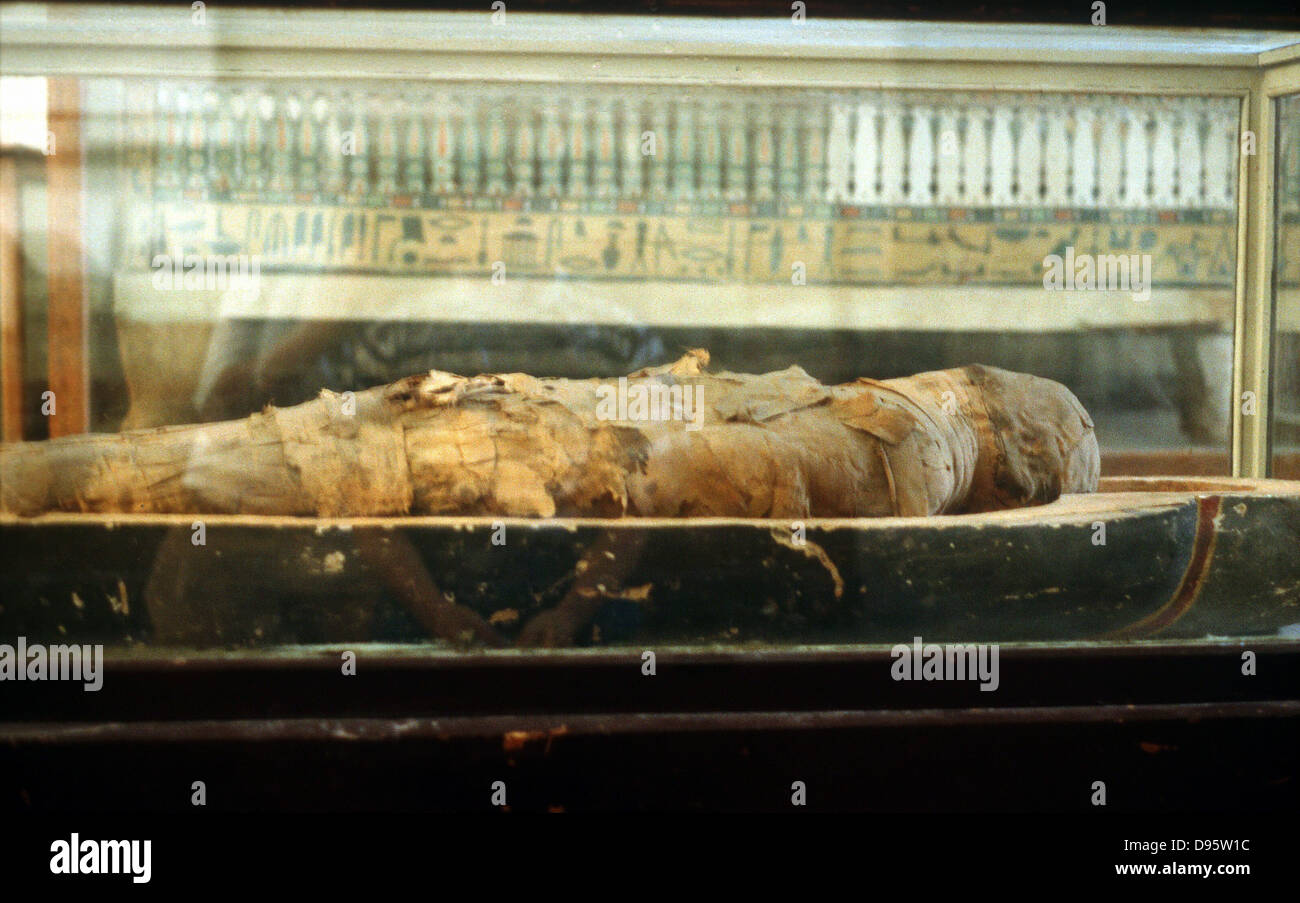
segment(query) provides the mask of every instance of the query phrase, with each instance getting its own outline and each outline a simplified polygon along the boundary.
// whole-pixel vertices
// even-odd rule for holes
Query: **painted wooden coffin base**
[[[861,643],[1059,641],[1269,635],[1300,621],[1300,482],[1146,477],[1107,479],[1097,494],[1065,497],[1047,506],[977,515],[791,522],[758,520],[494,520],[486,518],[321,519],[238,516],[192,516],[68,515],[0,518],[0,635],[24,635],[31,642],[97,642],[212,647],[377,641],[516,646]]]

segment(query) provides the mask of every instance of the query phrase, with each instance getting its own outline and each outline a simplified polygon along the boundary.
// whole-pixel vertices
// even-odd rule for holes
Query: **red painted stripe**
[[[1218,515],[1222,502],[1220,496],[1206,496],[1197,498],[1198,512],[1196,530],[1191,558],[1179,584],[1168,602],[1158,610],[1136,622],[1106,635],[1103,639],[1127,639],[1153,635],[1171,626],[1190,609],[1198,595],[1212,559],[1217,534],[1214,521]]]

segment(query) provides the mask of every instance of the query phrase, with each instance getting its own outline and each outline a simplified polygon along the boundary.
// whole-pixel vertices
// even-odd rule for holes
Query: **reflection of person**
[[[243,416],[269,403],[290,404],[307,399],[328,381],[320,359],[325,350],[336,343],[347,327],[342,323],[314,321],[221,320],[214,328],[207,355],[195,394],[194,404],[203,420],[220,420]]]
[[[491,370],[503,357],[523,368],[514,353],[549,358],[548,368],[575,373],[608,367],[634,369],[663,354],[661,337],[644,328],[621,329],[584,324],[538,327],[550,335],[541,353],[508,342],[517,325],[482,327],[406,321],[377,323],[226,318],[214,328],[194,399],[203,420],[240,418],[268,404],[291,405],[310,398],[322,387],[359,390],[388,382],[409,373],[450,366],[474,370]],[[217,636],[254,635],[259,624],[266,630],[280,617],[276,606],[254,605],[247,611],[233,609],[231,600],[249,596],[225,577],[197,567],[186,533],[182,531],[159,554],[146,596],[159,641],[208,643]],[[480,615],[444,596],[411,542],[402,534],[385,535],[383,543],[361,530],[351,550],[416,619],[429,636],[460,644],[500,646],[504,640]],[[516,641],[523,646],[570,645],[607,600],[602,580],[612,586],[637,559],[636,549],[622,549],[614,570],[603,546],[583,559],[590,565],[560,602],[522,625]],[[360,596],[341,608],[319,613],[325,635],[339,639],[371,638],[376,588],[362,585]],[[270,567],[271,582],[284,576]]]
[[[402,532],[364,528],[317,537],[318,547],[309,547],[299,535],[229,530],[207,537],[221,552],[212,556],[209,546],[195,547],[188,524],[171,527],[159,545],[143,593],[156,643],[204,646],[221,643],[296,641],[301,642],[365,641],[377,638],[376,610],[384,592],[398,602],[427,636],[458,645],[502,646],[505,641],[476,611],[449,598],[439,589],[409,537]],[[534,644],[570,637],[570,619],[557,615],[558,623],[538,637]],[[332,571],[325,562],[339,562]]]
[[[405,531],[367,526],[317,535],[314,546],[304,548],[301,537],[292,533],[225,531],[208,539],[224,553],[214,557],[206,547],[194,547],[188,524],[169,529],[157,550],[143,594],[156,644],[200,646],[269,642],[344,642],[381,640],[392,626],[379,623],[380,601],[386,594],[408,612],[412,620],[399,639],[433,638],[458,647],[562,647],[578,643],[604,606],[630,592],[623,583],[639,561],[646,536],[643,531],[604,532],[588,549],[576,548],[571,584],[545,603],[515,623],[506,622],[498,629],[470,605],[455,601],[438,586],[423,555]]]
[[[520,341],[521,326],[517,324],[489,325],[416,322],[283,321],[222,319],[214,329],[193,402],[204,421],[240,418],[271,402],[282,407],[308,400],[322,388],[357,391],[391,382],[410,373],[436,369],[470,373],[532,369],[580,377],[639,368],[663,356],[665,344],[656,331],[642,327],[612,327],[587,324],[569,324],[533,327],[531,340]]]
[[[253,298],[231,295],[223,299],[194,396],[194,405],[203,420],[235,419],[271,403],[281,407],[308,400],[321,389],[358,391],[391,382],[408,374],[433,369],[464,373],[523,371],[580,378],[639,369],[665,357],[666,345],[661,330],[641,324],[636,315],[602,294],[575,293],[567,280],[540,279],[531,284],[528,307],[517,319],[475,323],[420,320],[310,320],[294,316],[307,310],[291,277],[279,277],[284,281]],[[456,293],[480,291],[476,283],[449,285],[434,280],[418,290],[431,314]],[[481,291],[493,291],[485,279]]]

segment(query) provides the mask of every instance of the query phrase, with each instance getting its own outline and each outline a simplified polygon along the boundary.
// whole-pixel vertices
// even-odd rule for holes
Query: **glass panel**
[[[1300,94],[1277,99],[1277,159],[1275,220],[1276,238],[1275,256],[1276,334],[1275,370],[1273,380],[1274,394],[1273,476],[1300,480]]]
[[[244,415],[267,402],[294,403],[328,388],[357,389],[424,369],[602,376],[660,362],[685,347],[704,346],[726,367],[753,372],[799,363],[823,381],[899,376],[977,361],[1055,378],[1072,388],[1096,418],[1109,472],[1225,470],[1235,239],[1236,100],[1085,95],[844,92],[492,86],[358,86],[99,82],[88,93],[130,113],[104,127],[120,130],[119,186],[103,185],[121,225],[112,299],[128,378],[100,408],[128,405],[129,426]],[[259,266],[258,292],[155,290],[154,261],[180,262],[190,254]],[[1049,258],[1080,277],[1048,280],[1060,293],[1043,293]],[[155,360],[158,328],[188,340],[166,342],[168,361]]]
[[[1234,291],[1239,100],[1206,96],[554,84],[86,78],[71,93],[51,80],[51,134],[76,134],[85,168],[28,167],[58,229],[85,236],[89,427],[129,438],[5,448],[6,505],[26,515],[54,507],[110,517],[6,521],[4,625],[30,637],[79,636],[196,646],[372,641],[505,645],[891,642],[903,637],[1037,641],[1277,631],[1275,607],[1225,614],[1242,575],[1205,569],[1218,509],[1191,496],[1129,512],[1130,497],[1063,498],[1052,510],[981,513],[1091,487],[1085,423],[1095,424],[1103,475],[1226,473]],[[31,317],[28,341],[64,351],[76,336],[61,317]],[[1019,383],[984,369],[878,384],[970,363],[1019,371],[1061,384]],[[42,411],[59,363],[26,377],[25,411]],[[761,382],[707,381],[690,349],[708,349],[714,371],[779,374]],[[726,438],[691,439],[703,403]],[[1258,536],[1245,528],[1219,541],[1216,563]],[[22,250],[33,259],[47,236],[23,219]],[[620,385],[618,375],[681,360],[676,369]],[[955,520],[868,520],[867,515],[952,514]],[[29,439],[60,433],[53,405]],[[55,260],[76,237],[54,233],[43,253]],[[521,375],[603,380],[596,386],[535,382]],[[638,417],[632,389],[663,390]],[[27,310],[44,306],[36,278],[25,283]],[[69,291],[62,273],[46,294],[51,307]],[[153,429],[231,421],[207,430]],[[132,521],[127,512],[176,514]]]

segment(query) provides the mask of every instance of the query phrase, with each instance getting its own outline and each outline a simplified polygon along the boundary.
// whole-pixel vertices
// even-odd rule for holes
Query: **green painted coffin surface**
[[[428,642],[431,633],[412,612],[438,596],[491,622],[501,644],[554,646],[638,643],[827,643],[936,641],[1031,641],[1269,635],[1300,621],[1300,482],[1136,478],[1103,481],[1104,493],[1064,498],[1046,507],[981,515],[805,522],[734,520],[508,520],[445,518],[324,520],[236,516],[203,518],[201,538],[192,517],[71,515],[0,519],[0,636],[24,635],[31,642],[125,642],[198,647],[377,641]],[[467,644],[468,633],[445,629],[442,639]]]

